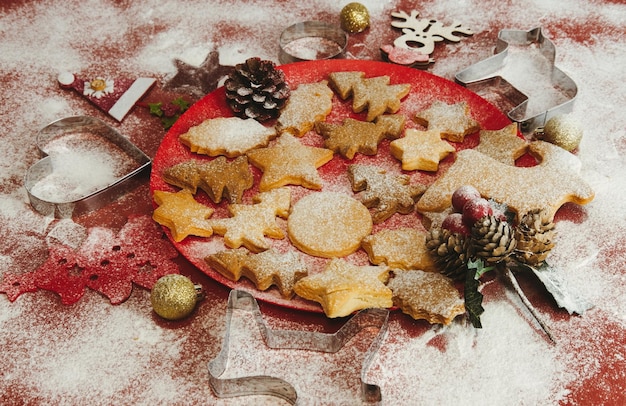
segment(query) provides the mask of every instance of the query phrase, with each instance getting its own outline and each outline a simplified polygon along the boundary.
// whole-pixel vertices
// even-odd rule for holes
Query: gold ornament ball
[[[545,125],[543,131],[543,140],[554,144],[570,152],[578,148],[583,135],[583,131],[579,123],[568,114],[551,117]]]
[[[363,31],[369,26],[370,20],[370,16],[368,10],[363,4],[357,2],[353,2],[346,5],[341,11],[340,15],[341,25],[344,30],[351,33],[357,33]]]
[[[162,277],[156,282],[152,289],[150,298],[154,311],[160,316],[169,320],[179,320],[188,316],[194,309],[198,300],[198,294],[196,287],[190,279],[182,275],[176,274],[170,274]]]

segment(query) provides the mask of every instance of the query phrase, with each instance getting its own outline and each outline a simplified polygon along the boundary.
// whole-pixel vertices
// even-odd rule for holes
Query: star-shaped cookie
[[[392,174],[381,168],[376,166],[357,164],[348,166],[348,175],[354,192],[363,192],[359,195],[359,199],[367,208],[373,208],[372,215],[373,222],[377,224],[383,222],[396,213],[407,214],[413,211],[415,203],[421,194],[425,191],[426,187],[422,185],[414,185],[410,184],[410,176],[401,174]]]
[[[334,153],[328,149],[303,145],[299,140],[288,133],[284,133],[277,140],[275,146],[252,150],[247,153],[250,162],[264,172],[258,185],[261,192],[287,185],[300,185],[306,188],[317,190],[321,189],[322,180],[317,171],[318,168],[331,160]]]
[[[389,276],[389,268],[385,266],[358,266],[350,263],[343,259],[332,259],[323,272],[308,276],[299,280],[294,287],[296,294],[306,299],[320,303],[326,315],[331,318],[347,316],[356,311],[367,308],[387,308],[392,306],[392,291],[385,285]]]
[[[476,120],[471,117],[469,107],[466,101],[453,104],[448,104],[441,101],[434,101],[429,108],[420,112],[416,116],[416,121],[421,125],[425,126],[429,130],[435,130],[439,132],[442,138],[447,139],[453,142],[463,142],[465,136],[480,130],[480,125]]]
[[[503,163],[510,165],[515,165],[515,161],[522,156],[526,152],[528,145],[526,141],[518,136],[518,130],[517,123],[512,123],[499,130],[481,130],[479,134],[480,140],[478,145],[474,149]]]
[[[367,254],[371,263],[378,265],[384,264],[392,268],[405,270],[414,269],[418,269],[428,271],[435,271],[436,267],[426,246],[426,240],[427,232],[413,228],[404,227],[396,229],[384,229],[375,234],[367,236],[363,239],[361,245]]]
[[[393,302],[405,313],[416,319],[426,319],[431,325],[435,323],[449,325],[455,317],[465,312],[464,302],[452,281],[443,275],[435,272],[425,272],[420,270],[396,271],[394,277],[390,279],[388,286],[393,292]]]
[[[191,152],[212,156],[223,155],[230,158],[236,157],[251,149],[266,145],[276,136],[276,132],[274,128],[266,127],[253,119],[244,119],[237,117],[218,117],[205,120],[198,125],[192,127],[185,133],[181,134],[179,138],[182,143],[190,148]]]
[[[281,239],[285,237],[283,230],[276,222],[276,216],[286,218],[289,213],[291,196],[289,188],[279,188],[258,194],[253,199],[254,204],[250,205],[244,204],[232,204],[228,207],[231,217],[211,220],[211,226],[216,234],[223,235],[225,245],[231,248],[238,248],[244,246],[253,252],[260,252],[269,248],[269,244],[266,240],[265,236],[276,239]]]
[[[197,97],[203,96],[216,89],[218,84],[221,79],[231,73],[235,68],[231,66],[223,66],[219,64],[219,53],[216,51],[210,51],[207,56],[200,66],[197,67],[189,64],[179,59],[175,59],[174,62],[177,72],[174,76],[167,80],[163,88],[169,91],[189,93]]]
[[[375,155],[378,151],[378,144],[384,139],[395,139],[399,137],[404,129],[405,117],[399,114],[393,115],[382,115],[377,118],[375,122],[366,122],[350,118],[346,118],[341,125],[324,122],[318,122],[315,126],[316,131],[325,138],[325,147],[334,151],[349,159],[353,159],[357,152],[366,155]]]
[[[410,91],[410,84],[398,84],[390,85],[390,76],[381,76],[370,78],[364,78],[365,74],[362,72],[335,72],[329,74],[331,85],[335,88],[342,99],[346,99],[352,94],[352,110],[357,113],[367,110],[367,114],[366,121],[372,121],[384,113],[395,113],[401,108],[401,101]]]
[[[214,210],[196,201],[190,190],[183,189],[175,193],[156,190],[153,195],[154,199],[158,206],[153,213],[153,219],[160,224],[169,228],[171,232],[174,241],[179,242],[188,236],[193,235],[203,237],[210,237],[214,232],[208,219],[213,214]]]
[[[272,249],[256,254],[251,254],[244,248],[216,252],[206,258],[207,263],[214,269],[233,281],[237,281],[243,276],[251,280],[259,290],[265,291],[273,285],[277,287],[283,297],[290,298],[294,295],[293,287],[297,281],[308,274],[307,266],[296,251],[290,251],[282,253]]]
[[[189,160],[165,169],[162,176],[167,183],[190,190],[195,194],[198,188],[204,190],[212,201],[217,204],[225,197],[231,203],[241,203],[243,192],[253,186],[253,176],[250,170],[246,156],[240,156],[229,162],[223,155],[213,160],[205,163],[199,163],[195,160]]]
[[[439,166],[439,162],[450,153],[455,151],[455,148],[447,142],[441,139],[440,132],[437,130],[422,131],[414,129],[406,129],[404,137],[390,142],[390,151],[393,156],[402,162],[402,169],[407,170],[437,171]]]

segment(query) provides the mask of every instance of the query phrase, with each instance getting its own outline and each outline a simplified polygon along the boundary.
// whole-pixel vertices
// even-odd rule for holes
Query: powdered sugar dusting
[[[584,125],[584,136],[577,154],[582,163],[580,175],[595,189],[595,199],[583,208],[571,206],[557,214],[559,238],[549,261],[565,274],[568,288],[592,301],[597,306],[581,317],[554,310],[554,305],[532,280],[523,285],[556,335],[557,345],[548,345],[514,293],[496,279],[483,289],[486,299],[482,330],[475,330],[458,319],[449,327],[430,327],[393,312],[388,333],[368,377],[381,386],[384,404],[624,404],[626,327],[624,221],[626,209],[624,166],[626,120],[618,110],[624,105],[626,45],[623,40],[626,11],[621,2],[572,0],[566,4],[557,0],[523,2],[434,0],[419,3],[366,0],[372,21],[368,31],[350,36],[346,55],[351,58],[380,59],[379,47],[400,35],[390,27],[390,11],[418,8],[421,16],[446,22],[459,21],[477,33],[457,43],[438,43],[430,71],[450,80],[460,70],[492,54],[499,28],[530,29],[540,25],[557,48],[557,66],[573,78],[580,87],[573,114]],[[174,73],[174,57],[198,66],[212,48],[219,50],[221,64],[234,65],[253,55],[277,61],[279,32],[295,22],[313,19],[335,22],[344,2],[317,0],[298,3],[277,1],[167,2],[152,0],[119,3],[84,0],[28,2],[17,0],[0,5],[2,92],[0,186],[0,272],[34,270],[48,257],[48,244],[78,245],[84,228],[94,224],[96,216],[76,220],[77,227],[35,214],[29,205],[22,181],[26,170],[39,159],[35,143],[36,131],[55,119],[74,114],[96,115],[153,152],[164,134],[146,113],[136,109],[119,124],[78,96],[59,89],[55,79],[59,71],[153,76],[161,80]],[[211,293],[188,321],[166,324],[151,313],[147,291],[136,288],[128,301],[116,307],[92,291],[71,307],[62,306],[54,295],[43,291],[23,295],[13,304],[0,294],[0,343],[2,348],[0,402],[6,404],[150,403],[234,405],[277,401],[263,397],[219,400],[208,389],[206,364],[220,349],[227,291],[196,273],[191,276],[211,287]],[[358,393],[359,350],[367,340],[358,335],[346,351],[334,356],[290,351],[271,352],[267,357],[258,357],[261,344],[239,347],[243,357],[268,372],[293,380],[305,404],[355,404]],[[276,327],[318,329],[329,321],[299,322],[301,316],[264,307],[267,319]],[[349,190],[347,178],[325,179],[328,189]],[[406,112],[428,107],[430,100],[407,99]],[[150,207],[133,208],[119,205],[118,219],[133,211],[150,212]],[[532,85],[531,71],[515,71],[521,84]],[[134,196],[149,206],[146,196]],[[204,243],[193,247],[201,254]]]

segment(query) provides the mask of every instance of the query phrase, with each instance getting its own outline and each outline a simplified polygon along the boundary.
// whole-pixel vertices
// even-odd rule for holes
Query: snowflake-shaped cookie
[[[466,101],[453,104],[448,104],[441,101],[434,101],[429,108],[420,112],[416,116],[416,121],[430,130],[438,131],[441,135],[441,137],[449,140],[453,142],[462,142],[465,136],[475,132],[481,129],[479,123],[471,117],[469,107]]]
[[[380,167],[358,164],[348,166],[348,174],[352,187],[355,192],[362,192],[359,197],[360,201],[368,208],[373,208],[372,215],[372,219],[374,223],[381,223],[396,213],[408,214],[413,211],[415,203],[421,194],[425,191],[426,187],[422,185],[414,185],[410,184],[410,176],[401,174],[391,174]]]

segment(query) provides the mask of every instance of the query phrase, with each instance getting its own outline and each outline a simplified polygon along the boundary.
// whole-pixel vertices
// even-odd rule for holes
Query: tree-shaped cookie
[[[385,284],[389,276],[389,268],[385,266],[358,266],[350,263],[343,259],[331,259],[324,272],[307,276],[299,280],[294,287],[295,293],[306,299],[320,303],[326,315],[331,318],[347,316],[355,311],[367,308],[387,308],[392,306],[392,292]]]
[[[384,264],[392,268],[396,268],[405,270],[414,269],[419,269],[427,271],[434,271],[437,269],[431,255],[426,246],[426,236],[429,234],[425,231],[410,227],[404,227],[395,229],[385,229],[373,234],[366,236],[362,241],[361,246],[366,252],[371,263],[378,265]]]
[[[183,189],[176,193],[156,190],[153,195],[154,199],[158,206],[153,213],[153,219],[160,224],[169,228],[171,232],[174,241],[179,242],[189,235],[208,237],[214,233],[210,223],[207,219],[213,214],[214,210],[196,201],[193,196],[190,190]]]
[[[342,99],[346,99],[352,95],[352,110],[357,113],[367,110],[367,114],[366,121],[373,121],[377,117],[385,113],[395,113],[401,108],[401,99],[405,97],[410,91],[410,84],[390,84],[390,76],[381,76],[370,78],[365,78],[364,72],[334,72],[329,74],[330,83]]]
[[[403,214],[407,214],[413,211],[415,203],[421,194],[425,191],[426,187],[422,185],[414,185],[410,184],[410,176],[401,174],[390,174],[380,167],[360,164],[357,164],[348,166],[348,174],[352,187],[355,192],[362,192],[359,196],[360,201],[368,208],[373,208],[372,215],[372,219],[374,223],[379,223],[384,221],[397,212]]]
[[[195,194],[198,188],[204,190],[212,201],[217,204],[225,197],[231,203],[241,203],[243,192],[253,186],[253,177],[248,164],[247,156],[240,156],[229,162],[225,157],[221,156],[206,163],[199,163],[194,160],[186,161],[165,169],[162,176],[167,183],[190,190]]]
[[[441,137],[449,140],[453,142],[463,142],[465,136],[480,130],[480,125],[476,120],[471,117],[469,107],[466,101],[453,104],[448,104],[441,101],[434,101],[429,108],[420,112],[416,116],[416,121],[430,130],[438,131],[441,135]]]
[[[405,130],[405,137],[390,142],[390,153],[402,162],[402,169],[407,170],[414,170],[437,171],[439,166],[439,162],[450,153],[455,151],[455,148],[447,142],[441,139],[440,132],[435,130],[423,131],[412,129]]]
[[[269,248],[269,244],[266,240],[265,236],[276,239],[281,239],[285,236],[283,231],[276,222],[276,216],[287,218],[289,211],[291,198],[289,188],[280,188],[257,194],[253,199],[254,204],[250,205],[244,204],[231,204],[228,208],[232,217],[212,220],[211,224],[215,233],[224,236],[224,244],[231,248],[238,248],[244,246],[254,252],[260,252]]]
[[[288,133],[284,133],[277,140],[276,144],[271,147],[256,149],[248,152],[248,157],[251,163],[263,171],[259,186],[261,192],[287,185],[299,185],[311,189],[320,189],[322,185],[322,180],[316,169],[332,159],[333,155],[332,150],[303,145],[299,140]]]
[[[324,122],[318,122],[315,127],[317,132],[325,138],[325,147],[334,151],[349,159],[353,159],[357,152],[366,155],[375,155],[378,151],[378,144],[384,139],[395,139],[399,137],[404,129],[405,117],[399,114],[393,115],[381,115],[373,122],[366,122],[349,118],[345,119],[341,125]]]
[[[251,253],[243,248],[221,251],[207,257],[206,262],[214,269],[233,281],[237,281],[243,276],[251,280],[259,290],[265,291],[273,285],[277,287],[283,297],[290,298],[294,295],[293,287],[297,281],[308,274],[308,269],[301,257],[295,250],[282,253],[272,249],[256,254]]]

